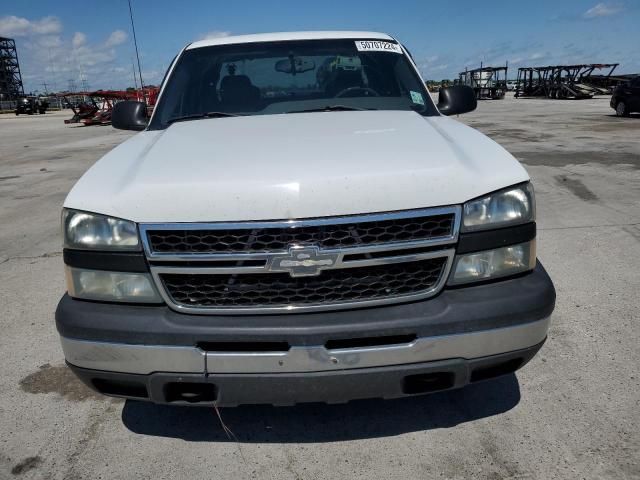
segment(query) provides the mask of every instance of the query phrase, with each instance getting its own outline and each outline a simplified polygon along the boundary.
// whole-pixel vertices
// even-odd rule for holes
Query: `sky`
[[[483,65],[501,66],[509,62],[509,78],[516,78],[517,67],[578,63],[620,63],[617,73],[640,73],[640,0],[537,0],[526,2],[514,0],[470,1],[341,0],[289,1],[245,0],[235,2],[212,0],[131,0],[141,58],[144,84],[158,84],[171,61],[184,45],[203,38],[262,32],[311,30],[362,30],[387,32],[401,41],[411,52],[425,79],[457,78],[458,72]],[[71,87],[96,89],[117,89],[133,86],[133,65],[135,57],[127,0],[28,0],[14,1],[2,0],[0,4],[0,36],[15,38],[25,92],[43,92],[45,82],[49,91],[65,90]]]

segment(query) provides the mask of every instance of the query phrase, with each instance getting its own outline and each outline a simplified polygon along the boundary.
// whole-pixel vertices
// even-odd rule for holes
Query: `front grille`
[[[293,278],[288,273],[198,274],[160,274],[160,279],[167,293],[176,305],[199,308],[284,307],[347,303],[391,298],[425,292],[435,288],[446,271],[448,257],[438,257],[420,261],[330,270],[325,270],[319,276]]]
[[[348,221],[340,223],[315,225],[292,225],[262,226],[254,228],[168,229],[156,229],[149,227],[146,231],[147,238],[151,253],[167,254],[248,253],[275,252],[286,251],[290,245],[313,245],[323,249],[335,249],[434,239],[451,236],[454,232],[455,216],[453,212],[439,215],[429,215],[368,221]]]
[[[222,223],[139,224],[140,232],[155,284],[168,305],[178,311],[201,314],[255,314],[328,310],[387,304],[427,298],[437,294],[443,286],[453,261],[461,215],[459,205],[393,212],[322,218]]]

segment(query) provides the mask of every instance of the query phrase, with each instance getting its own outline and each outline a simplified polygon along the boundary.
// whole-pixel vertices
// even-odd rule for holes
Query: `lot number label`
[[[358,51],[376,51],[391,52],[401,54],[403,53],[401,48],[398,44],[389,42],[379,41],[372,41],[364,40],[362,41],[356,41],[355,43]]]

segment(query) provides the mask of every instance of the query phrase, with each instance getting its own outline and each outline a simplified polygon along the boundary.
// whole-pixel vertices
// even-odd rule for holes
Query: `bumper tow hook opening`
[[[437,372],[435,373],[431,373],[412,375],[405,377],[403,381],[403,394],[416,394],[427,393],[454,387],[455,374],[451,372]]]
[[[164,390],[166,402],[169,403],[179,402],[194,403],[215,402],[217,397],[217,393],[215,385],[207,383],[186,383],[172,382],[166,384]]]

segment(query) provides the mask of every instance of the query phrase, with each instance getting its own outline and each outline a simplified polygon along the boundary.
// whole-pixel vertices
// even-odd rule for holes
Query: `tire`
[[[625,117],[629,116],[629,112],[627,107],[624,101],[619,101],[616,106],[616,115],[620,117]]]

